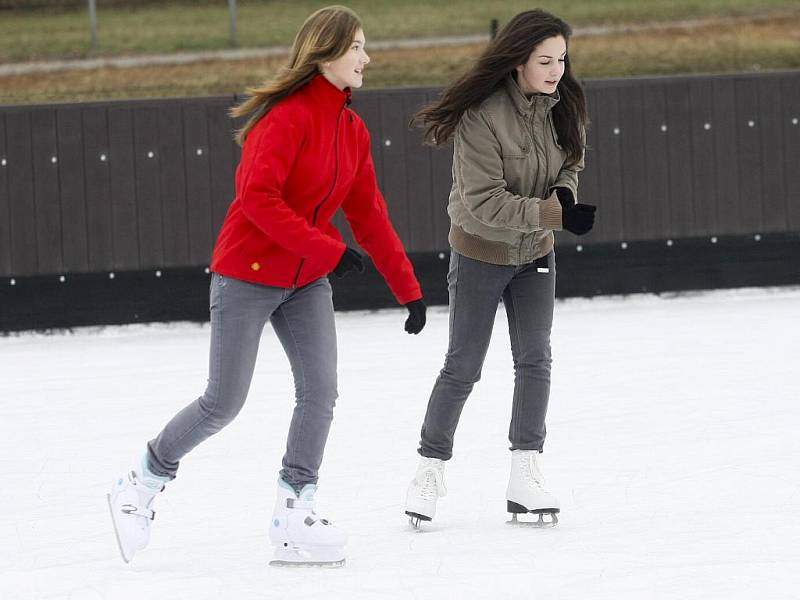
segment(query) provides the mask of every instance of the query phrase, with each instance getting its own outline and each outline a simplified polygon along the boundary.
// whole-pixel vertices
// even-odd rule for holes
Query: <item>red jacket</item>
[[[329,221],[341,206],[359,245],[369,254],[399,303],[404,304],[422,297],[419,284],[399,238],[390,221],[385,202],[378,188],[371,155],[369,134],[362,120],[349,108],[350,90],[341,91],[319,74],[306,85],[277,104],[250,131],[243,146],[242,157],[236,173],[236,196],[228,211],[213,252],[211,270],[220,274],[256,283],[286,288],[301,287],[329,273],[336,267],[346,247],[339,232]]]

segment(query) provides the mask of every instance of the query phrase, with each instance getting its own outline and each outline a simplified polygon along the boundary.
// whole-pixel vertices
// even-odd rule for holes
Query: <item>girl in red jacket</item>
[[[277,550],[272,564],[298,563],[343,565],[346,533],[315,513],[314,494],[337,395],[335,322],[328,273],[341,276],[352,270],[364,271],[360,253],[346,246],[329,220],[341,206],[360,246],[367,251],[399,302],[410,310],[404,329],[416,335],[425,324],[425,304],[411,264],[392,225],[376,181],[367,129],[361,119],[349,108],[351,89],[361,87],[364,69],[369,62],[360,20],[349,8],[331,7],[319,10],[306,20],[296,37],[287,66],[269,83],[251,90],[249,99],[231,111],[234,117],[250,116],[236,138],[244,147],[236,175],[236,191],[213,252],[210,294],[211,334],[210,369],[206,393],[179,412],[149,444],[141,461],[115,483],[108,498],[122,558],[127,562],[147,544],[153,515],[152,506],[156,494],[176,475],[180,460],[193,448],[232,421],[244,404],[254,369],[259,342],[266,320],[270,321],[290,361],[296,387],[296,403],[279,478],[274,515],[270,523],[270,537]]]

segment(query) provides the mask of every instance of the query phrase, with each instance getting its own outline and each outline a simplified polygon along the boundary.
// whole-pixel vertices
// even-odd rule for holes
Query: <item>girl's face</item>
[[[360,88],[363,83],[363,70],[370,60],[364,49],[365,41],[363,30],[358,29],[350,47],[344,55],[333,61],[323,64],[321,70],[324,76],[334,85],[340,89],[349,88]]]
[[[520,88],[526,95],[539,94],[550,94],[554,93],[565,69],[565,60],[567,48],[566,41],[563,36],[558,35],[544,40],[533,49],[526,63],[516,67],[517,73],[517,81]]]

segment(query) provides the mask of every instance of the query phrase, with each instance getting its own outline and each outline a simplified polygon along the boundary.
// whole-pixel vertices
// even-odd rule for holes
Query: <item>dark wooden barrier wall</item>
[[[208,264],[215,237],[232,197],[239,148],[231,140],[232,123],[226,112],[234,97],[130,101],[39,106],[0,107],[0,332],[108,323],[208,318]],[[556,294],[562,296],[800,283],[800,71],[764,74],[588,81],[586,87],[592,120],[586,169],[581,178],[580,199],[600,206],[595,230],[579,239],[563,231],[556,235],[559,270]],[[435,150],[421,145],[421,131],[406,128],[411,115],[438,92],[432,89],[357,91],[354,106],[370,128],[377,173],[394,221],[414,263],[428,303],[446,304],[447,214],[452,149]],[[334,281],[336,308],[373,308],[395,303],[374,268],[363,275]],[[340,213],[336,219],[347,239],[352,239]]]
[[[225,112],[231,99],[207,99],[118,102],[105,104],[59,105],[0,109],[0,269],[0,275],[19,276],[125,270],[207,264],[212,243],[230,200],[234,170],[238,155],[230,135],[231,124]]]
[[[240,154],[230,137],[232,124],[225,111],[234,98],[192,98],[26,107],[0,107],[0,278],[207,265],[216,233],[232,196],[234,170]],[[598,225],[580,244],[800,231],[800,71],[768,74],[590,81],[586,85],[592,120],[586,169],[581,179],[581,199],[600,205]],[[410,252],[446,251],[448,222],[445,208],[450,184],[451,151],[422,147],[420,131],[406,128],[411,114],[437,93],[427,88],[357,92],[354,106],[371,129],[376,170],[399,232]],[[559,245],[576,245],[577,239],[566,233],[558,235]]]

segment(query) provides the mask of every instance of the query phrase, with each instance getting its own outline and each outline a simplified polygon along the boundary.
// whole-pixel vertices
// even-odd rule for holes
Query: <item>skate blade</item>
[[[116,521],[114,517],[114,513],[112,504],[111,499],[111,494],[106,494],[107,502],[111,518],[118,549],[121,557],[126,564],[130,563],[130,559],[125,556],[122,545],[119,535]]]
[[[418,533],[422,531],[421,526],[421,522],[426,521],[430,522],[432,519],[428,516],[408,511],[405,511],[405,514],[409,516],[409,523],[414,529]]]
[[[345,566],[345,558],[338,561],[326,562],[305,562],[282,560],[270,560],[269,565],[274,567],[293,568],[300,568],[304,567],[311,568],[339,568]]]
[[[345,565],[345,558],[341,548],[319,547],[306,549],[294,548],[280,548],[275,550],[274,557],[269,563],[270,566],[281,567],[309,567],[338,568]]]
[[[520,527],[537,528],[542,529],[554,527],[559,523],[557,513],[545,511],[531,511],[529,512],[539,517],[536,521],[518,520],[518,514],[528,514],[526,513],[512,513],[511,521],[507,521],[507,524],[514,526]],[[544,520],[545,515],[550,515],[550,520]]]

